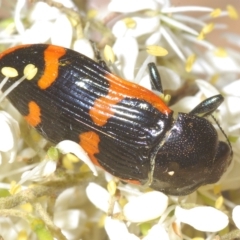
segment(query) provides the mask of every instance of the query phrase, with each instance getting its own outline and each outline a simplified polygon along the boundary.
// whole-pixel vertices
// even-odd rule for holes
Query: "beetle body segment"
[[[31,125],[37,129],[45,138],[54,143],[67,139],[79,143],[89,155],[93,162],[115,176],[126,181],[142,184],[149,184],[155,189],[175,195],[184,195],[193,191],[199,186],[213,181],[210,173],[215,174],[217,181],[229,163],[230,149],[221,142],[224,147],[225,157],[221,157],[224,152],[219,150],[219,144],[216,131],[210,123],[205,119],[192,115],[180,113],[177,119],[173,119],[172,112],[158,96],[146,89],[122,79],[110,73],[99,64],[83,55],[74,51],[60,47],[44,44],[37,44],[33,45],[25,45],[10,49],[0,54],[0,70],[9,66],[18,72],[18,76],[10,77],[4,86],[3,91],[7,90],[16,80],[27,74],[25,69],[30,63],[37,68],[36,74],[29,80],[25,80],[16,87],[8,96],[12,103]],[[224,166],[221,171],[213,171],[219,161]],[[194,180],[194,174],[203,171],[204,175],[198,174]],[[6,77],[1,73],[1,79]]]
[[[161,191],[160,186],[163,186],[164,192],[174,195],[181,195],[181,193],[188,194],[202,185],[217,182],[225,171],[229,164],[231,152],[229,146],[224,142],[219,142],[217,133],[215,129],[209,121],[203,118],[197,116],[184,113],[179,113],[172,127],[169,131],[166,137],[163,145],[159,150],[156,157],[153,178],[152,187]],[[221,158],[217,156],[216,152],[219,152],[221,156],[227,155],[227,158]]]

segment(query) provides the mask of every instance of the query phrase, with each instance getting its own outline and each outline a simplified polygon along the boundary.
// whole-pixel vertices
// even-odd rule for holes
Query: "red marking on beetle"
[[[44,72],[41,78],[39,79],[38,84],[39,88],[43,90],[44,90],[51,86],[53,82],[57,79],[58,75],[59,62],[59,58],[66,54],[66,49],[52,45],[49,45],[45,51],[44,50],[44,55],[45,67]]]
[[[24,117],[29,124],[34,127],[36,127],[40,122],[41,124],[41,112],[40,108],[36,102],[32,101],[31,100],[28,104],[29,113],[28,115]]]
[[[156,95],[149,90],[142,87],[138,85],[125,80],[118,77],[114,75],[109,73],[104,77],[108,79],[110,85],[108,95],[98,98],[94,103],[93,107],[90,109],[89,114],[96,125],[102,126],[106,124],[109,118],[113,116],[114,114],[112,107],[113,106],[118,103],[126,97],[130,98],[134,98],[146,101],[161,112],[167,115],[173,111]]]
[[[95,154],[99,153],[98,145],[100,141],[100,139],[97,133],[96,133],[92,131],[88,131],[90,132],[85,132],[79,135],[80,142],[79,143],[83,149],[87,152],[90,158],[94,164],[101,167],[97,159],[94,155]]]
[[[6,55],[8,55],[10,53],[14,52],[19,49],[27,48],[27,47],[31,46],[31,44],[27,44],[25,45],[21,45],[10,48],[4,51],[4,52],[0,54],[0,59]]]
[[[130,180],[122,179],[121,178],[122,181],[136,185],[141,185],[141,182],[138,180],[132,180],[128,179]]]
[[[83,149],[87,152],[91,160],[95,165],[100,167],[103,168],[99,163],[97,159],[94,155],[95,154],[99,153],[99,150],[98,145],[100,141],[98,134],[92,131],[88,131],[90,132],[85,132],[79,135],[80,142],[79,143]],[[132,184],[141,185],[141,183],[139,180],[123,179],[121,179],[125,182],[131,183]]]

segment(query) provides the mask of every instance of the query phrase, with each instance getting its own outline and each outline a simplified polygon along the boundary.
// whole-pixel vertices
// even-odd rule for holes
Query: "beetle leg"
[[[155,63],[152,62],[148,64],[149,71],[151,82],[152,87],[153,89],[158,91],[162,93],[163,93],[162,83],[161,82],[161,78]]]

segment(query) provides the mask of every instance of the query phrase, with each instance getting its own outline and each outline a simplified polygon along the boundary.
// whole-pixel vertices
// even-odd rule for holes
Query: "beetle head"
[[[179,113],[178,117],[164,139],[160,147],[156,156],[152,171],[152,181],[150,185],[153,188],[171,195],[186,195],[192,192],[202,185],[213,183],[217,182],[230,164],[232,156],[232,152],[230,146],[226,143],[218,140],[218,136],[216,131],[210,122],[204,118],[189,114],[183,113]]]

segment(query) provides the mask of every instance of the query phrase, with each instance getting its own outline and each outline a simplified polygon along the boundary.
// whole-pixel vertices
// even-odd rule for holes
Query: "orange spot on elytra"
[[[52,83],[57,79],[58,75],[59,62],[59,58],[63,56],[66,52],[66,48],[65,50],[64,48],[52,45],[49,45],[45,51],[44,50],[44,55],[45,67],[44,72],[41,78],[39,79],[38,84],[39,88],[43,89],[43,90],[51,86]]]
[[[41,112],[40,108],[37,104],[36,102],[32,101],[30,101],[28,105],[29,110],[29,114],[28,115],[24,117],[29,124],[34,127],[36,127],[40,122],[41,124]]]
[[[112,74],[106,74],[105,78],[107,78],[109,82],[109,90],[108,95],[99,98],[95,101],[93,106],[90,110],[89,113],[94,123],[100,126],[106,125],[108,119],[113,116],[114,112],[112,106],[118,103],[125,98],[135,98],[139,100],[143,100],[147,102],[157,109],[162,113],[168,115],[171,111],[165,103],[156,95],[149,90],[142,87],[136,84],[127,81],[116,76]]]
[[[19,49],[26,48],[30,46],[32,44],[24,44],[26,45],[21,45],[10,48],[6,50],[0,54],[0,59],[6,55]]]
[[[94,154],[99,153],[98,145],[100,140],[100,139],[97,133],[96,133],[92,131],[88,131],[90,132],[86,132],[79,135],[80,142],[79,143],[81,146],[87,153],[92,161],[95,165],[100,166],[100,163],[99,165],[98,161],[94,155]]]
[[[99,151],[98,145],[100,141],[98,134],[93,131],[88,131],[90,132],[85,132],[79,135],[80,142],[79,143],[84,150],[86,151],[89,156],[91,160],[95,165],[100,167],[103,168],[99,163],[97,159],[94,155],[100,152]],[[140,185],[141,183],[141,182],[137,180],[123,179],[122,180],[124,181],[133,184]]]
[[[136,185],[141,185],[141,182],[138,180],[134,180],[128,179],[130,180],[126,179],[121,179],[125,182],[130,183]]]

